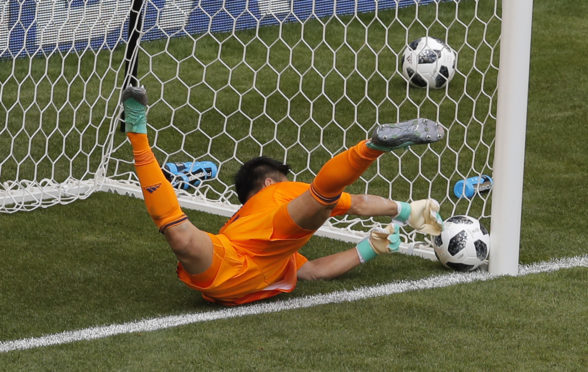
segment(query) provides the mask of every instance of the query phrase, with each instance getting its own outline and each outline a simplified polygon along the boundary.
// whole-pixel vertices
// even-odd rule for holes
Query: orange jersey
[[[283,292],[290,292],[295,288],[297,280],[297,270],[308,260],[297,251],[312,237],[314,231],[302,229],[296,225],[287,212],[287,203],[308,190],[309,184],[289,181],[276,183],[264,188],[253,196],[230,218],[217,235],[209,234],[213,243],[215,252],[212,266],[203,274],[190,275],[178,263],[178,277],[192,288],[201,291],[205,299],[231,305],[241,304],[273,296]],[[334,216],[346,213],[351,205],[351,196],[344,192],[330,215]]]

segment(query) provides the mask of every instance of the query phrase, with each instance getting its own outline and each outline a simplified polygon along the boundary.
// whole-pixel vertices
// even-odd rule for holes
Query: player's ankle
[[[123,102],[124,109],[125,115],[125,128],[126,132],[138,133],[147,134],[146,117],[146,107],[134,99],[130,98]]]

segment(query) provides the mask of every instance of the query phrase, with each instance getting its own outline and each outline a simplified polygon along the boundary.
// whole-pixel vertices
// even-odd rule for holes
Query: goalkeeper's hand
[[[393,224],[389,224],[384,228],[375,228],[371,230],[368,238],[367,238],[372,248],[377,254],[381,254],[394,252],[398,251],[400,243],[399,228]]]
[[[368,237],[362,240],[356,247],[361,261],[366,262],[374,258],[376,255],[390,253],[398,251],[400,244],[399,227],[389,223],[385,228],[376,228],[371,230]]]
[[[436,236],[441,234],[443,225],[443,221],[439,213],[440,207],[438,202],[433,199],[425,199],[421,200],[418,200],[411,203],[397,202],[399,207],[399,214],[393,220],[402,223],[407,223],[419,233],[427,234]]]

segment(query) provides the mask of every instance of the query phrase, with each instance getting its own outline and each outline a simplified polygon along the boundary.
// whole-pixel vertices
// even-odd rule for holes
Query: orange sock
[[[320,203],[324,205],[330,205],[336,203],[345,187],[351,184],[360,177],[363,172],[384,152],[372,149],[367,146],[366,141],[362,141],[344,152],[337,155],[325,163],[311,184],[310,190],[313,197]]]
[[[157,227],[162,232],[168,227],[186,220],[187,216],[182,212],[174,190],[170,183],[165,177],[149,145],[147,134],[135,133],[126,133],[132,144],[136,173],[140,182],[147,210]]]

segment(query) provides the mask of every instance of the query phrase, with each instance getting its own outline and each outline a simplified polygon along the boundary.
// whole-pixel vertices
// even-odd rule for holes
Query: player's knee
[[[171,238],[168,238],[168,242],[174,254],[179,257],[185,257],[193,255],[192,250],[192,243],[191,245],[192,240],[189,236],[183,235],[174,235],[172,234]]]
[[[212,244],[207,234],[197,229],[190,223],[185,223],[166,229],[165,235],[169,245],[173,252],[180,261],[189,260],[198,260],[209,257],[212,251]]]
[[[341,196],[342,190],[338,191],[333,194],[330,194],[320,191],[317,186],[315,180],[310,186],[309,190],[312,197],[316,202],[325,207],[329,207],[333,208],[337,203]]]

